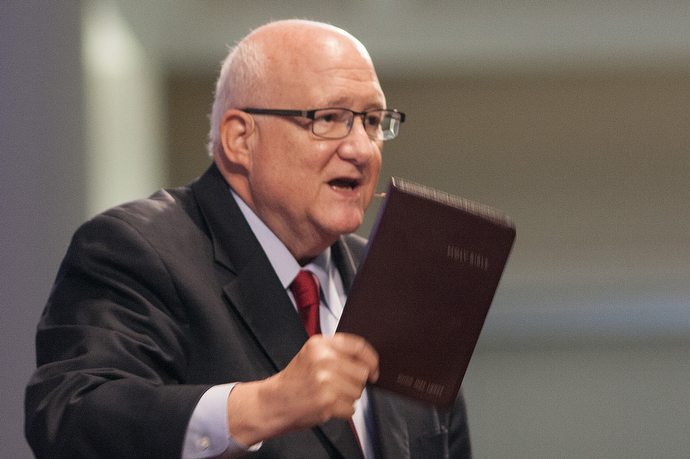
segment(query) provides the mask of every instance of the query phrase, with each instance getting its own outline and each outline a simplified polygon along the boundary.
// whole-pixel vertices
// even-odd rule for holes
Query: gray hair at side
[[[259,90],[265,80],[266,75],[264,54],[261,44],[254,40],[245,39],[233,48],[223,62],[218,80],[216,84],[215,95],[210,120],[209,141],[207,147],[209,155],[213,158],[216,151],[220,152],[221,145],[219,130],[220,124],[227,110],[243,108],[250,96],[255,103],[262,92]]]

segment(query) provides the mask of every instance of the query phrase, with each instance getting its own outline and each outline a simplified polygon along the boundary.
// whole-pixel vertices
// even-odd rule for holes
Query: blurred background
[[[33,332],[72,233],[82,221],[112,205],[149,194],[158,188],[183,185],[197,177],[211,163],[204,148],[215,77],[229,46],[268,20],[297,17],[332,22],[357,36],[370,51],[390,106],[408,114],[398,139],[385,144],[379,192],[393,174],[499,208],[514,218],[519,235],[464,382],[476,458],[686,458],[690,449],[690,210],[690,1],[586,0],[582,1],[446,0],[297,1],[199,0],[1,0],[0,5],[0,409],[0,458],[32,458],[23,436],[23,390],[34,367]],[[379,203],[375,202],[360,233],[367,236]]]

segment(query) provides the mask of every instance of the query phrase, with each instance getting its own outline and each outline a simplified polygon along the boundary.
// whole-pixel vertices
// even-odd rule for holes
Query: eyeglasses
[[[405,114],[396,110],[373,110],[365,112],[357,112],[344,108],[328,108],[304,111],[275,109],[248,108],[240,110],[250,114],[281,116],[294,116],[307,118],[312,120],[312,133],[317,136],[328,139],[339,139],[347,137],[351,131],[355,116],[361,116],[364,127],[370,139],[380,141],[394,139],[398,134],[400,123],[404,122]]]

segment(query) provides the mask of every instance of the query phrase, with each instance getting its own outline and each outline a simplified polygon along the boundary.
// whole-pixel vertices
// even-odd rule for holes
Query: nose
[[[365,164],[380,150],[381,146],[379,141],[374,141],[370,139],[364,127],[364,114],[356,115],[349,135],[344,138],[338,149],[338,153],[341,158],[345,160],[350,161],[356,164]]]

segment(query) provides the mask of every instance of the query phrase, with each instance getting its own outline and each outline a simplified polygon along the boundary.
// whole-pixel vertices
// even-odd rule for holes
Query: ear
[[[219,129],[220,139],[223,149],[223,153],[228,161],[236,166],[240,166],[248,170],[251,166],[251,138],[255,131],[255,126],[253,118],[248,114],[239,110],[231,109],[226,112],[220,124]]]

